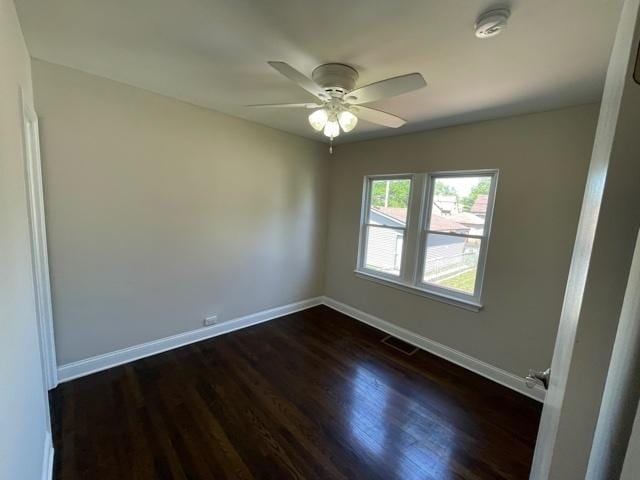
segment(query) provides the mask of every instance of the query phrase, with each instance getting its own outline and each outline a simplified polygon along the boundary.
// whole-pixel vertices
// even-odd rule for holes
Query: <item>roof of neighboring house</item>
[[[449,211],[457,207],[458,203],[458,198],[454,195],[434,195],[433,201],[440,209]]]
[[[403,223],[406,223],[407,212],[407,208],[393,207],[375,207],[372,209],[394,219]]]
[[[470,210],[471,213],[478,213],[485,214],[487,210],[488,196],[487,194],[478,195],[473,205]]]
[[[436,214],[432,214],[430,223],[429,228],[430,230],[449,231],[455,231],[459,232],[462,231],[467,232],[469,231],[469,227],[445,217]]]
[[[452,215],[451,220],[467,225],[484,225],[484,219],[472,213],[468,212],[463,212],[453,216]]]
[[[433,230],[466,232],[469,231],[469,227],[445,217],[432,213],[431,220],[430,229]],[[374,207],[372,210],[402,223],[406,223],[407,209],[405,208],[389,207]]]
[[[454,195],[441,195],[438,194],[434,195],[434,200],[442,202],[457,203],[457,197]]]

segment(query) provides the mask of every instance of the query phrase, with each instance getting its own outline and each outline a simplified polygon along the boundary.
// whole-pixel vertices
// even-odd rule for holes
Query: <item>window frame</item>
[[[475,304],[481,306],[482,289],[493,216],[498,174],[498,170],[466,170],[464,171],[455,171],[433,172],[426,174],[426,184],[425,207],[422,214],[420,233],[420,247],[417,259],[418,263],[417,274],[415,284],[418,288],[432,293]],[[462,234],[432,230],[428,229],[433,207],[434,186],[437,179],[442,178],[460,178],[463,177],[491,177],[491,183],[482,235]],[[480,246],[473,295],[452,289],[441,287],[423,281],[428,234],[480,239]]]
[[[474,311],[479,311],[482,307],[482,291],[496,196],[499,173],[499,169],[481,169],[475,170],[440,171],[423,173],[367,175],[364,178],[357,260],[354,272],[358,277],[408,292]],[[411,179],[410,195],[404,236],[400,274],[396,276],[365,267],[367,240],[366,232],[369,226],[370,196],[372,181],[387,179]],[[435,180],[444,177],[492,177],[485,219],[483,235],[468,235],[428,230],[432,209]],[[430,284],[422,281],[425,266],[426,242],[429,233],[480,239],[480,246],[474,291],[474,295]]]
[[[402,278],[407,266],[407,261],[406,248],[409,226],[411,219],[413,195],[415,183],[413,174],[381,174],[379,175],[369,175],[365,176],[364,181],[360,223],[357,263],[356,270],[365,274],[382,278],[397,282]],[[410,180],[409,200],[408,205],[407,216],[404,228],[381,225],[374,225],[369,223],[369,219],[371,207],[371,194],[373,182],[383,180]],[[403,246],[401,254],[399,275],[394,275],[366,267],[366,252],[368,241],[367,231],[370,226],[376,227],[385,228],[397,231],[403,231]]]

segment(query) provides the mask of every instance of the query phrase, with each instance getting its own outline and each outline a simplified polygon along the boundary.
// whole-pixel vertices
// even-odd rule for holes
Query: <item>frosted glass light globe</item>
[[[310,124],[315,131],[320,131],[324,129],[328,119],[328,115],[326,109],[321,109],[315,111],[309,115],[308,119]]]
[[[339,123],[345,133],[353,130],[357,126],[358,119],[355,115],[348,111],[343,111],[339,113],[338,119]]]
[[[324,135],[330,138],[334,138],[339,136],[340,132],[340,127],[338,122],[334,120],[329,120],[326,124],[324,128]]]

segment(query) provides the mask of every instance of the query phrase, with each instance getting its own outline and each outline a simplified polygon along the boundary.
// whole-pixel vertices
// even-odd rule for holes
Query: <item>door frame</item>
[[[33,107],[25,101],[24,93],[21,91],[25,172],[31,245],[33,275],[35,299],[42,367],[46,388],[50,390],[56,387],[58,382],[51,296],[50,278],[46,231],[39,135],[38,117]]]

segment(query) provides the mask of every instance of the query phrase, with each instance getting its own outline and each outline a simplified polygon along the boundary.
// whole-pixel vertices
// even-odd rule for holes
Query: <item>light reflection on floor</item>
[[[392,385],[386,384],[387,376],[382,373],[378,374],[372,365],[358,365],[355,372],[348,423],[353,439],[362,449],[362,454],[368,461],[383,464],[388,468],[391,464],[395,464],[396,478],[404,480],[415,479],[429,479],[446,480],[454,477],[448,465],[455,444],[456,434],[453,429],[446,429],[434,423],[434,431],[426,432],[411,421],[412,416],[424,414],[428,415],[424,407],[415,401],[396,392]],[[400,405],[407,415],[397,419],[403,432],[401,436],[388,430],[390,404]]]

